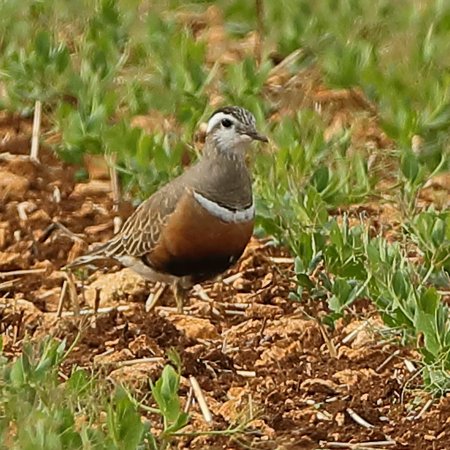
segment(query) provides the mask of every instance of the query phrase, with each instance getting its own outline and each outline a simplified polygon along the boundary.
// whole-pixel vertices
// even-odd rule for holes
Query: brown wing
[[[132,215],[128,218],[120,232],[109,241],[92,252],[90,256],[101,256],[112,258],[123,256],[132,256],[139,257],[151,251],[159,240],[162,229],[170,216],[175,210],[178,202],[185,191],[185,187],[183,183],[170,183],[162,188],[141,204]]]

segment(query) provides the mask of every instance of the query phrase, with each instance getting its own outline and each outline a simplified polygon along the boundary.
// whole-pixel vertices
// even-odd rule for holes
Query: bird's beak
[[[250,130],[252,131],[247,131],[244,133],[254,140],[256,140],[264,142],[269,142],[268,138],[264,135],[260,134],[259,132],[255,130]]]

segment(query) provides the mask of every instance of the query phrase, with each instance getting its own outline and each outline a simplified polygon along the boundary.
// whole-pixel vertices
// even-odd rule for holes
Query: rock
[[[0,297],[0,308],[3,314],[8,313],[20,313],[24,315],[22,319],[26,322],[30,321],[30,322],[38,320],[36,319],[43,314],[33,303],[27,300],[19,298],[17,299],[13,299],[4,297]]]
[[[28,179],[22,176],[17,175],[5,170],[0,170],[0,200],[3,202],[11,200],[23,200],[25,194],[29,188],[29,183]]]
[[[141,362],[143,363],[138,363],[127,366],[121,367],[112,371],[109,376],[116,382],[125,384],[139,389],[144,387],[148,388],[148,380],[151,379],[155,381],[160,374],[163,366],[163,362]]]
[[[239,278],[233,282],[232,285],[235,290],[239,292],[248,292],[252,291],[252,288],[253,284],[251,280],[248,280],[243,278]]]
[[[37,177],[38,171],[39,173],[38,166],[34,162],[29,159],[20,159],[20,157],[15,157],[9,161],[8,166],[8,170],[13,173],[20,176],[24,177],[33,182]]]
[[[228,400],[223,403],[218,410],[218,414],[222,416],[227,422],[231,423],[235,423],[237,418],[241,415],[248,403],[248,390],[243,387],[231,387],[227,393]]]
[[[283,309],[277,306],[272,305],[268,305],[257,303],[252,303],[245,311],[246,317],[255,318],[264,318],[273,319],[282,315],[283,313]]]
[[[109,180],[110,176],[109,167],[103,155],[99,155],[85,154],[83,158],[85,166],[88,172],[90,180]]]
[[[0,250],[4,249],[6,246],[6,244],[8,236],[8,228],[4,227],[0,224]]]
[[[22,266],[23,260],[22,255],[21,253],[5,252],[1,252],[0,250],[0,266],[1,270],[10,270],[9,267],[12,266]]]
[[[262,352],[260,357],[255,363],[255,367],[265,367],[273,365],[274,363],[278,365],[282,363],[285,359],[302,353],[301,345],[299,341],[291,341],[287,339],[283,339],[275,342]]]
[[[92,180],[87,183],[80,183],[76,184],[70,196],[71,198],[93,196],[107,194],[111,192],[111,185],[110,181],[98,180]]]
[[[111,353],[108,352],[97,355],[94,356],[94,364],[105,365],[117,363],[123,361],[132,360],[134,357],[130,350],[126,349],[123,349],[119,351],[115,351]],[[112,348],[115,343],[110,343]]]
[[[338,381],[341,385],[345,385],[346,387],[350,389],[355,386],[369,383],[373,380],[380,380],[380,375],[376,373],[373,369],[365,369],[354,370],[350,369],[345,369],[337,372],[332,375],[332,378]]]
[[[93,283],[87,286],[85,294],[87,302],[92,308],[95,303],[96,293],[98,290],[100,297],[100,306],[107,306],[119,300],[123,300],[146,292],[147,288],[145,280],[141,277],[133,272],[129,269],[125,269],[114,273],[100,275]]]
[[[219,335],[215,327],[209,320],[200,318],[182,315],[172,315],[168,316],[168,320],[170,320],[179,331],[186,335],[187,338],[195,340],[202,339],[218,339]]]
[[[260,320],[254,320],[250,319],[246,321],[237,325],[230,327],[227,331],[227,346],[240,346],[248,337],[260,331],[261,329],[261,324]]]
[[[346,336],[345,344],[351,344],[351,348],[362,348],[367,346],[371,343],[376,342],[379,337],[378,331],[383,328],[383,324],[380,318],[371,318],[363,321],[353,321],[345,327],[342,331]]]
[[[129,343],[129,348],[135,357],[140,358],[150,356],[158,356],[162,357],[164,354],[163,350],[160,348],[154,339],[152,339],[145,334],[141,334]]]
[[[318,378],[311,378],[313,379],[308,379],[304,381],[301,385],[301,389],[306,389],[308,393],[323,393],[329,395],[333,395],[339,392],[339,388],[334,382],[330,380],[326,380]]]
[[[272,338],[286,338],[293,339],[301,343],[302,348],[306,350],[316,348],[323,344],[323,337],[317,322],[311,320],[307,320],[293,316],[284,316],[277,320],[270,321],[264,330],[264,337]]]

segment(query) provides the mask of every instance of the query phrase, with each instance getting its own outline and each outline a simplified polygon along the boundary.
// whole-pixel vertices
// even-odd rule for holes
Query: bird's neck
[[[246,143],[239,146],[231,146],[220,141],[220,139],[216,139],[213,137],[208,136],[205,142],[205,145],[203,150],[203,154],[205,158],[217,159],[223,162],[229,161],[234,162],[238,164],[245,164],[245,156],[248,145]]]
[[[218,203],[225,207],[235,210],[243,209],[252,205],[252,193],[251,180],[245,159],[245,153],[231,152],[222,151],[215,146],[211,146],[206,143],[202,158],[198,164],[198,178],[196,189],[210,200]]]

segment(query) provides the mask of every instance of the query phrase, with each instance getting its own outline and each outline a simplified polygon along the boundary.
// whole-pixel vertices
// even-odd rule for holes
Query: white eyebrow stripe
[[[193,194],[196,201],[213,216],[218,218],[225,222],[230,223],[234,223],[247,222],[253,219],[255,214],[255,208],[253,202],[250,207],[242,210],[232,211],[224,207],[194,191]]]
[[[235,123],[235,119],[233,115],[224,113],[222,112],[218,112],[211,117],[208,123],[206,133],[208,133],[220,122],[224,119],[228,119]]]

